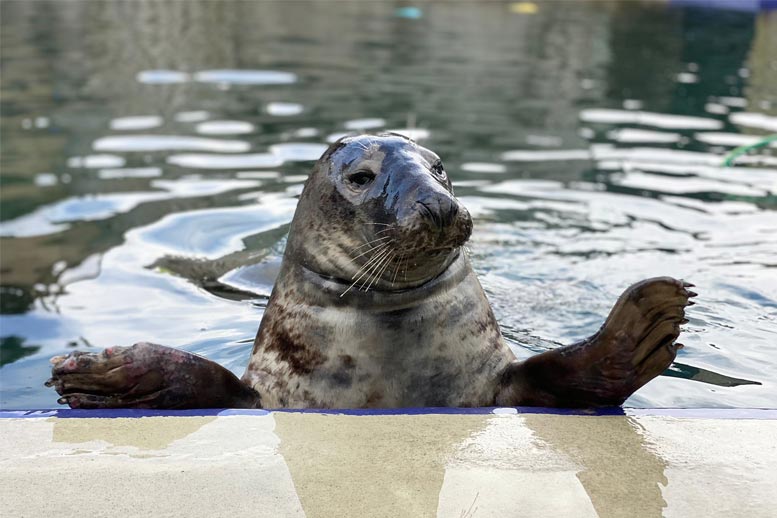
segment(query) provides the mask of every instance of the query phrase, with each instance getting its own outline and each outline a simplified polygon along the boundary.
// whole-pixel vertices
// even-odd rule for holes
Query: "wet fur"
[[[264,404],[273,407],[313,407],[326,408],[436,406],[481,406],[493,404],[500,373],[515,359],[503,340],[483,290],[460,246],[471,232],[471,219],[450,192],[451,186],[435,155],[398,135],[379,138],[362,137],[337,143],[322,157],[304,189],[293,223],[283,265],[259,329],[244,381],[260,393]],[[360,250],[366,236],[380,240],[389,236],[393,247],[404,252],[417,275],[433,279],[445,273],[446,281],[405,287],[404,299],[393,302],[394,284],[405,282],[402,259],[388,267],[391,257],[387,249],[373,276],[361,274],[350,263]],[[374,190],[353,195],[339,178],[348,168],[380,170]],[[343,272],[343,279],[330,279]],[[358,286],[348,287],[353,278]]]
[[[487,300],[466,258],[462,255],[452,267],[461,271],[442,286],[432,290],[428,297],[404,303],[372,306],[369,300],[362,302],[362,308],[342,302],[334,285],[329,288],[313,285],[294,265],[284,269],[273,293],[257,337],[249,366],[243,380],[260,393],[264,404],[270,407],[319,408],[405,407],[412,406],[443,407],[486,406],[493,404],[501,372],[515,359],[503,340]]]

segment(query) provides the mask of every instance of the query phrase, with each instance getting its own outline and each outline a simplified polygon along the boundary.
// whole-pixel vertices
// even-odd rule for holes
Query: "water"
[[[742,158],[735,167],[721,168],[723,155],[777,130],[777,13],[707,10],[655,2],[538,4],[537,10],[493,2],[416,5],[412,17],[389,2],[60,2],[2,2],[2,235],[1,406],[8,409],[56,407],[54,391],[44,388],[50,355],[147,339],[204,354],[241,374],[282,254],[285,233],[306,174],[327,143],[349,131],[394,129],[408,132],[442,156],[457,191],[476,219],[470,254],[506,335],[519,358],[595,332],[621,290],[648,276],[669,275],[694,281],[699,291],[675,366],[628,401],[631,406],[777,407],[777,156],[769,147]]]

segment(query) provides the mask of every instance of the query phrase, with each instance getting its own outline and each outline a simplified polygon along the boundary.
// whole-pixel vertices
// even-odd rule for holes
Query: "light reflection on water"
[[[777,159],[772,145],[739,159],[735,167],[721,168],[723,156],[737,146],[756,142],[777,128],[777,14],[710,11],[648,3],[566,3],[564,10],[541,4],[537,13],[514,13],[501,3],[426,4],[421,19],[398,19],[388,3],[73,2],[58,4],[3,2],[2,61],[2,347],[0,407],[13,408],[53,407],[55,393],[44,388],[49,357],[73,347],[100,347],[149,339],[204,354],[241,373],[282,253],[284,236],[307,170],[328,143],[349,132],[395,130],[412,136],[442,154],[457,191],[477,220],[470,253],[506,335],[519,357],[592,334],[626,285],[654,274],[691,279],[701,294],[691,313],[677,367],[628,401],[637,406],[774,406],[777,334],[777,197]],[[729,378],[758,381],[763,385],[740,385]]]

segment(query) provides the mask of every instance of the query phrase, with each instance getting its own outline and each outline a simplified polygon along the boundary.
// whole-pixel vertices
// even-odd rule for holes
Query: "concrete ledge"
[[[427,409],[327,412],[216,410],[171,412],[50,410],[0,411],[0,507],[3,516],[207,516],[408,517],[657,516],[772,516],[777,504],[777,410],[743,409],[609,409],[595,414],[496,408],[492,409]]]

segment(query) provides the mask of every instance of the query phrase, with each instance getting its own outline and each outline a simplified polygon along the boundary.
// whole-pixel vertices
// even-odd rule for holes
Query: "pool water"
[[[676,364],[626,402],[637,407],[776,407],[777,399],[777,143],[741,156],[731,168],[721,165],[731,151],[777,132],[777,10],[728,11],[670,2],[419,3],[396,5],[390,2],[2,2],[2,74],[0,407],[9,409],[56,407],[56,393],[44,387],[51,355],[148,340],[203,354],[241,375],[280,262],[286,232],[307,172],[328,143],[348,132],[393,130],[404,132],[442,155],[456,192],[476,219],[469,252],[509,343],[519,358],[588,336],[596,330],[623,289],[642,278],[666,274],[694,282],[700,295],[691,311]]]

